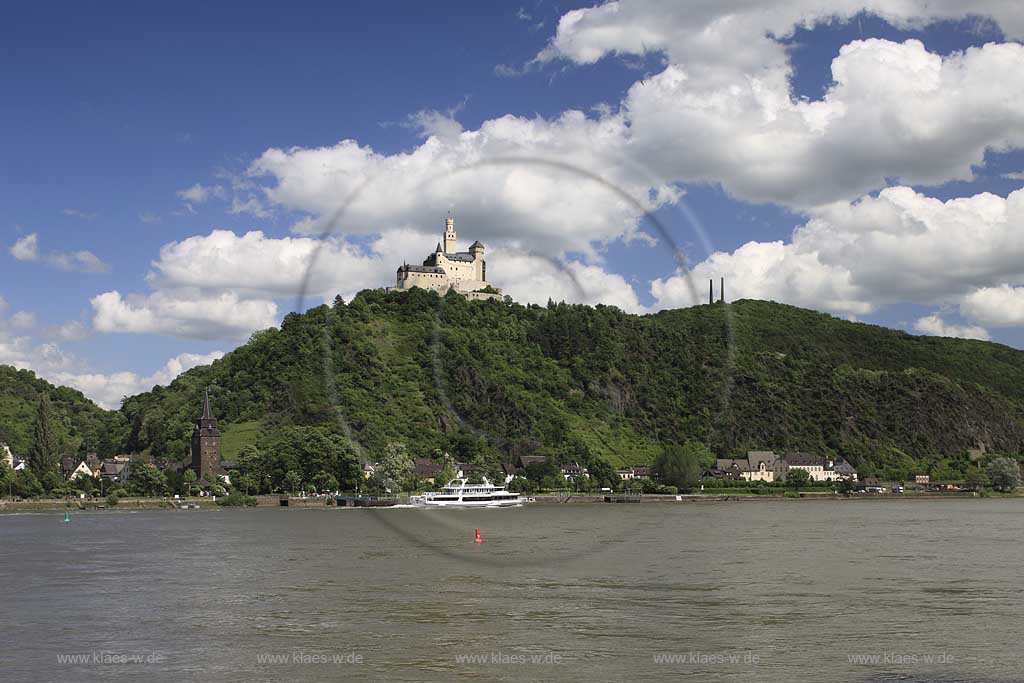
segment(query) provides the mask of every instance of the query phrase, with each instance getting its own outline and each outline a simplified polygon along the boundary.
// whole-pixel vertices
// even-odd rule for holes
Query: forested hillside
[[[23,457],[31,448],[38,403],[42,394],[48,394],[52,403],[55,430],[60,452],[69,454],[95,452],[104,457],[114,455],[122,448],[128,433],[128,425],[121,413],[105,411],[88,399],[80,391],[66,387],[57,387],[37,377],[30,371],[0,365],[0,442],[7,443],[15,454]]]
[[[967,449],[982,443],[991,451],[1018,454],[1024,449],[1024,352],[979,341],[914,336],[761,300],[708,305],[644,316],[628,315],[614,308],[567,305],[529,306],[493,301],[477,302],[415,290],[407,292],[364,291],[353,300],[286,316],[281,328],[263,331],[213,365],[192,369],[167,387],[130,398],[121,410],[129,429],[125,449],[182,458],[206,386],[225,433],[225,449],[233,451],[252,441],[270,447],[285,426],[301,426],[348,439],[365,459],[375,459],[391,441],[405,443],[413,455],[427,455],[441,448],[464,460],[510,460],[518,454],[536,453],[585,462],[600,458],[617,465],[650,462],[662,443],[700,440],[722,456],[752,449],[798,450],[845,455],[863,472],[902,478],[919,467],[954,475],[963,465]]]

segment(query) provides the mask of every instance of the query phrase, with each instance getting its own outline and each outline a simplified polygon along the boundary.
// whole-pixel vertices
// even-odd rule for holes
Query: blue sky
[[[601,176],[647,203],[685,251],[695,279],[724,276],[736,295],[779,300],[910,331],[987,338],[1019,347],[1024,346],[1024,270],[1013,260],[1024,248],[1021,222],[1024,122],[1020,23],[1012,3],[992,0],[965,18],[954,3],[871,3],[793,1],[763,11],[701,0],[690,3],[446,3],[443,9],[419,3],[186,3],[142,9],[130,3],[19,5],[0,24],[0,138],[4,157],[0,167],[0,360],[78,387],[106,405],[240,344],[253,329],[274,323],[296,304],[293,289],[331,204],[368,178],[372,186],[337,226],[315,280],[316,297],[390,284],[396,264],[421,258],[433,247],[447,209],[453,209],[463,246],[479,236],[488,246],[492,278],[519,299],[605,301],[639,312],[692,304],[670,251],[642,217],[584,179],[533,166],[459,174],[458,167],[502,156],[559,159]],[[564,262],[560,273],[535,257],[549,253]],[[686,214],[697,217],[706,234],[697,233]],[[564,273],[588,284],[582,292]]]

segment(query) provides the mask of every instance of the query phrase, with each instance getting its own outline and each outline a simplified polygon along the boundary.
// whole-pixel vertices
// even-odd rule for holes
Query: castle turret
[[[482,281],[486,281],[486,268],[484,258],[484,246],[480,241],[476,241],[469,247],[469,253],[472,255],[474,264],[474,275],[476,280]]]
[[[454,221],[449,212],[448,218],[446,220],[444,239],[444,253],[454,253],[457,251],[456,240],[456,234],[454,226]]]

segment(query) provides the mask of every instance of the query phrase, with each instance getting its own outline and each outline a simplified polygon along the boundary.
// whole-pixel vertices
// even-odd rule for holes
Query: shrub
[[[238,506],[253,507],[257,505],[257,501],[256,497],[235,491],[226,496],[218,497],[216,504],[220,506]]]
[[[119,502],[119,497],[114,493],[109,494],[106,499],[106,504],[111,507],[117,506]]]

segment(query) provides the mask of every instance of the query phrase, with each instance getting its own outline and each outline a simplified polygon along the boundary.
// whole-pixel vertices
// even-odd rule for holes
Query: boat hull
[[[521,506],[525,501],[520,498],[515,499],[479,501],[439,501],[427,499],[421,499],[412,501],[416,507],[425,508],[490,508],[513,507]]]

